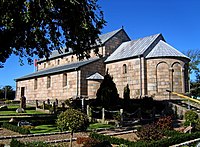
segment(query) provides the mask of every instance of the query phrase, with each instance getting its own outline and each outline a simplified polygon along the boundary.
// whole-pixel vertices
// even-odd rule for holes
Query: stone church
[[[37,63],[37,71],[33,73],[20,77],[16,79],[16,99],[20,99],[23,95],[29,100],[40,100],[53,99],[64,100],[69,98],[82,96],[91,98],[95,98],[97,90],[98,89],[107,69],[112,76],[118,90],[119,95],[122,99],[124,87],[128,84],[130,89],[130,97],[135,98],[147,95],[149,96],[153,96],[157,99],[165,99],[170,97],[166,90],[170,90],[181,93],[185,93],[189,91],[188,64],[190,60],[189,58],[168,44],[165,40],[161,33],[134,40],[131,40],[123,28],[101,35],[100,38],[102,43],[99,47],[99,52],[103,57],[99,58],[95,56],[95,54],[91,52],[91,59],[79,61],[71,51],[66,52],[63,48],[63,53],[59,54],[57,50],[53,51],[48,61],[44,59],[40,59]]]

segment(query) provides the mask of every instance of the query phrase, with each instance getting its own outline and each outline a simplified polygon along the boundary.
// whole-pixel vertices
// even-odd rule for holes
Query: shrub
[[[181,132],[174,130],[164,130],[163,133],[165,136],[173,137],[174,136],[182,134]]]
[[[77,137],[77,141],[76,139],[77,144],[82,144],[88,140],[88,139],[92,139],[88,137]]]
[[[137,134],[140,139],[140,140],[147,141],[158,140],[162,138],[163,137],[163,133],[160,131],[161,130],[157,128],[156,125],[152,124],[146,124],[148,125],[144,125],[137,133]]]
[[[200,131],[200,119],[198,119],[196,125],[195,126],[195,130]]]
[[[91,133],[90,136],[92,138],[96,139],[100,141],[108,141],[113,144],[119,144],[117,145],[124,144],[128,145],[130,142],[130,141],[122,139],[123,138],[117,138],[105,135],[95,133]]]
[[[160,140],[154,141],[156,140],[148,141],[143,141],[133,142],[126,140],[109,136],[103,135],[101,134],[91,133],[90,136],[91,137],[99,140],[102,141],[106,140],[113,144],[121,145],[120,144],[126,145],[132,147],[161,147],[161,146],[165,147],[176,144],[184,142],[190,140],[194,139],[199,138],[200,134],[200,132],[195,132],[197,133],[187,134],[179,134],[175,135],[172,137],[168,138],[164,138]]]
[[[191,110],[189,112],[188,110],[185,114],[185,121],[184,125],[187,126],[191,125],[190,124],[190,122],[193,126],[194,125],[197,123],[198,119],[198,114],[195,112]]]
[[[85,140],[84,144],[83,142],[83,147],[93,147],[100,143],[100,141],[96,139],[92,138],[87,138],[89,139]]]
[[[9,123],[3,123],[2,127],[10,130],[15,132],[19,132],[21,134],[30,134],[30,130],[28,129],[13,125]]]
[[[17,139],[12,139],[10,143],[10,147],[25,147],[25,144],[20,142],[21,141],[15,140]]]
[[[172,117],[170,116],[165,116],[167,117],[163,117],[159,118],[159,119],[156,123],[157,127],[162,130],[171,130],[172,128]]]
[[[126,99],[126,101],[130,99],[130,91],[128,83],[124,88],[124,92],[123,95],[125,101]]]
[[[29,142],[23,143],[15,139],[12,139],[10,143],[10,147],[50,147],[50,145],[46,144],[48,143],[40,142]]]
[[[104,79],[101,84],[98,90],[97,89],[96,97],[97,95],[96,99],[100,105],[101,105],[105,108],[110,108],[110,106],[114,106],[118,103],[119,97],[117,89],[112,77],[108,74],[108,70],[106,74],[104,77]]]
[[[13,102],[11,100],[7,100],[3,103],[7,104],[11,104]]]

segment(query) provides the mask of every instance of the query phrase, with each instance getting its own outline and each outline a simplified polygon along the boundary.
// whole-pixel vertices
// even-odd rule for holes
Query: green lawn
[[[40,125],[38,126],[37,126],[33,129],[31,129],[31,133],[34,134],[44,133],[59,132],[59,130],[58,130],[56,125]]]
[[[25,113],[16,113],[16,111],[0,111],[0,114],[3,115],[16,115],[25,114],[23,115],[28,114],[47,114],[44,112],[33,110],[25,110]]]
[[[33,129],[31,129],[31,133],[33,134],[46,133],[59,132],[59,128],[58,130],[56,124],[52,125],[48,124],[50,125],[39,125],[37,126]],[[97,123],[93,124],[90,124],[89,128],[87,129],[91,129],[90,130],[92,129],[105,128],[113,128],[114,126],[112,125]]]
[[[114,128],[114,126],[109,124],[95,123],[94,124],[90,124],[88,129],[92,129],[105,128]]]

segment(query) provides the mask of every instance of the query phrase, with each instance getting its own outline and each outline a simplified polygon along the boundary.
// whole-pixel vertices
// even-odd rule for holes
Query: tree
[[[66,46],[66,53],[70,47],[75,55],[76,54],[80,59],[86,57],[88,58],[91,47],[94,47],[94,51],[98,54],[98,50],[97,45],[99,37],[100,31],[103,27],[105,25],[105,21],[103,17],[103,13],[97,3],[97,0],[16,0],[12,1],[8,0],[1,0],[0,3],[0,61],[1,68],[9,56],[13,53],[19,56],[21,61],[23,57],[27,58],[29,63],[33,63],[31,58],[36,55],[40,58],[44,57],[48,58],[51,52],[56,49],[61,53],[62,53],[60,49],[64,46]]]
[[[196,76],[196,80],[195,81],[191,81],[190,85],[190,89],[191,95],[195,98],[200,97],[200,73],[197,73]]]
[[[130,98],[130,91],[128,83],[124,88],[124,93],[123,94],[124,100],[129,100]]]
[[[192,72],[199,73],[200,71],[199,67],[198,67],[200,64],[200,50],[198,49],[194,50],[188,50],[186,53],[186,54],[190,59],[191,60],[189,64],[189,72],[191,75]]]
[[[64,112],[63,112],[59,115],[56,123],[57,123],[58,128],[62,131],[68,130],[71,131],[70,142],[70,146],[72,147],[72,142],[73,134],[75,131],[82,130],[86,130],[89,124],[88,117],[83,113],[77,110],[73,109],[69,108],[71,109],[69,109]]]
[[[9,100],[13,100],[15,97],[15,92],[12,87],[13,86],[8,85],[6,86],[5,86],[1,89],[0,90],[0,98],[4,98]]]
[[[189,64],[189,72],[190,74],[195,73],[196,79],[196,81],[191,81],[190,83],[191,95],[195,97],[199,97],[200,95],[200,67],[199,69],[200,63],[200,50],[198,49],[194,50],[188,50],[186,54],[191,60]]]
[[[99,103],[105,108],[109,108],[110,106],[114,106],[118,101],[119,97],[117,89],[115,83],[114,84],[113,79],[108,72],[107,70],[105,77],[104,75],[104,79],[101,84],[99,89],[97,91],[97,95],[96,93],[97,98],[96,98]]]

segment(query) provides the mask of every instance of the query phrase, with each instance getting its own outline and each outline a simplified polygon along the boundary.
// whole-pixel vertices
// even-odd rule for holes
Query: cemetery
[[[27,101],[25,97],[23,97],[18,101],[14,101],[0,105],[0,120],[1,128],[0,130],[5,134],[0,136],[0,144],[3,146],[7,144],[14,145],[18,144],[27,146],[31,144],[38,144],[41,146],[64,146],[72,144],[74,146],[91,146],[95,144],[105,144],[119,146],[165,146],[169,146],[186,142],[185,144],[198,145],[200,133],[199,104],[194,102],[182,99],[178,100],[155,100],[151,97],[146,96],[139,99],[130,99],[129,90],[128,86],[124,87],[124,99],[118,97],[116,88],[111,77],[109,82],[103,82],[98,91],[96,100],[85,97],[74,98],[63,101],[56,100],[41,100]],[[65,121],[69,121],[72,126],[65,127]],[[114,85],[109,87],[107,85]]]

